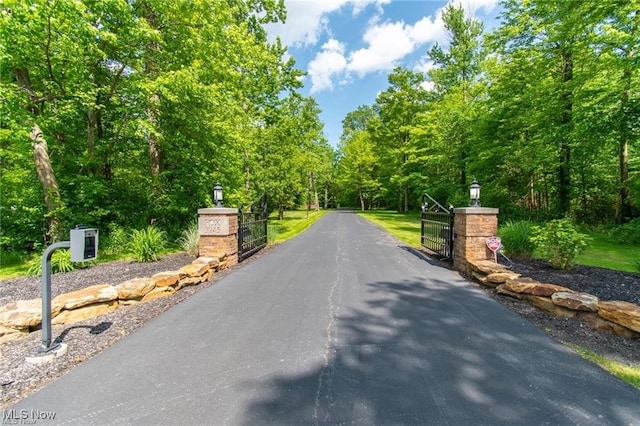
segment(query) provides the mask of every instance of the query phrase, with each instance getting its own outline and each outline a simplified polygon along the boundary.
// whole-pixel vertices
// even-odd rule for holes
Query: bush
[[[509,221],[499,229],[499,235],[505,248],[506,253],[511,256],[521,258],[531,258],[536,247],[530,239],[533,225],[530,221],[520,220],[522,221]]]
[[[158,260],[160,252],[164,249],[166,244],[165,233],[154,226],[149,226],[142,230],[136,230],[132,231],[129,242],[127,246],[130,252],[134,257],[137,262],[149,262]]]
[[[199,242],[198,223],[194,221],[187,229],[183,230],[178,242],[184,251],[190,255],[197,256],[199,249]]]
[[[75,264],[71,261],[70,250],[66,249],[63,250],[59,249],[54,251],[51,258],[51,273],[63,273],[72,271],[76,269]],[[32,262],[27,271],[27,275],[34,276],[42,276],[42,256],[35,258]]]
[[[129,236],[125,230],[125,229],[117,225],[110,226],[106,236],[100,245],[105,254],[110,255],[114,255],[119,254],[126,250],[129,240]]]
[[[625,224],[621,225],[615,227],[609,231],[609,237],[615,242],[619,244],[640,244],[640,218],[637,218]]]
[[[586,235],[579,233],[573,225],[566,219],[559,219],[548,222],[543,228],[536,226],[531,227],[533,235],[530,239],[535,246],[546,260],[548,260],[553,267],[559,269],[566,269],[572,266],[574,258],[579,254],[586,249],[588,238]]]

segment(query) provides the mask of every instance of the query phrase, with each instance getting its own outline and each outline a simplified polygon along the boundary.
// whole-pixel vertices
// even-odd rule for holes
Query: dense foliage
[[[282,0],[135,0],[5,0],[0,6],[0,153],[2,188],[0,250],[31,251],[62,237],[74,224],[83,223],[102,229],[104,241],[109,243],[109,231],[114,229],[114,240],[121,239],[122,229],[142,229],[155,224],[174,239],[193,221],[197,209],[211,204],[211,189],[218,180],[225,189],[225,205],[236,206],[249,203],[264,193],[270,194],[272,208],[283,209],[325,188],[333,155],[323,135],[316,102],[296,94],[301,74],[279,41],[269,42],[262,24],[284,20],[286,13]]]
[[[224,185],[226,206],[246,205],[267,193],[270,208],[281,214],[293,205],[384,207],[404,212],[417,208],[425,191],[444,205],[465,206],[468,202],[468,186],[474,177],[482,183],[482,205],[499,207],[503,218],[544,220],[565,217],[591,223],[615,221],[621,225],[640,215],[640,162],[637,155],[640,129],[639,9],[633,2],[612,1],[590,2],[504,0],[501,26],[489,34],[460,7],[449,4],[442,14],[449,38],[447,45],[435,45],[427,52],[434,66],[428,73],[397,67],[389,76],[389,85],[370,106],[362,105],[343,119],[343,134],[336,154],[324,138],[318,103],[297,93],[302,75],[280,41],[269,42],[263,24],[285,20],[283,0],[4,0],[0,6],[0,250],[35,252],[80,222],[100,228],[103,246],[113,252],[127,244],[131,231],[155,225],[174,242],[193,221],[197,209],[211,204],[211,189],[217,181]],[[620,240],[638,234],[634,223],[617,231]]]
[[[436,45],[428,53],[434,67],[426,74],[398,67],[389,75],[389,88],[381,93],[373,105],[360,107],[345,118],[339,156],[341,170],[338,193],[341,203],[366,209],[380,205],[403,212],[418,206],[421,194],[425,191],[445,205],[464,206],[468,204],[468,187],[474,177],[482,184],[482,204],[500,208],[502,217],[542,220],[564,217],[591,223],[616,221],[622,223],[640,215],[640,163],[637,153],[640,134],[640,31],[640,11],[634,2],[604,1],[597,2],[504,0],[501,26],[485,36],[480,23],[464,14],[463,8],[449,4],[442,13],[450,43],[444,47]]]

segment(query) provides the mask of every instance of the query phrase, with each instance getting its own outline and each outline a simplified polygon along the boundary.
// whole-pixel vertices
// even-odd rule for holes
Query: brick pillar
[[[454,209],[454,231],[455,235],[454,242],[454,269],[470,276],[471,272],[468,262],[474,260],[494,260],[493,252],[486,246],[486,238],[497,235],[498,215],[499,209],[495,208],[473,207],[459,208]]]
[[[230,208],[203,208],[198,210],[198,230],[200,238],[199,243],[199,256],[215,257],[220,259],[226,257],[226,265],[227,267],[238,263],[238,242],[237,238],[238,228],[238,210]]]

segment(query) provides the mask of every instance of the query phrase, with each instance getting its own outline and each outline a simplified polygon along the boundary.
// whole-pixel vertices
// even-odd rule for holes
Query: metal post
[[[70,241],[64,241],[55,243],[47,247],[42,257],[41,264],[42,278],[41,276],[42,299],[42,345],[38,352],[46,353],[57,348],[60,345],[51,346],[52,335],[51,330],[51,258],[54,251],[60,248],[70,248]]]

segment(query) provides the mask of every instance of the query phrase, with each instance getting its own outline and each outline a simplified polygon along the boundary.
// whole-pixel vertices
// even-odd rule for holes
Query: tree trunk
[[[320,210],[319,205],[319,201],[318,192],[317,190],[315,178],[313,173],[311,173],[311,187],[313,192],[314,198],[314,208],[315,212]]]
[[[324,193],[324,209],[326,210],[328,207],[328,188],[325,184]]]
[[[87,133],[88,153],[90,158],[94,157],[96,146],[96,132],[98,121],[98,112],[94,107],[90,107],[88,112],[87,119]]]
[[[567,86],[573,77],[573,61],[571,49],[565,48],[561,53],[563,66],[562,71],[562,84],[563,82],[562,95],[563,109],[561,117],[561,132],[560,155],[558,172],[559,186],[558,192],[559,210],[562,215],[568,214],[571,206],[571,185],[570,154],[571,150],[570,143],[571,136],[570,125],[572,121],[572,92]]]
[[[38,177],[43,190],[45,203],[47,208],[48,232],[47,231],[48,242],[53,242],[57,241],[61,233],[61,222],[58,209],[62,204],[57,182],[50,160],[46,141],[39,126],[35,124],[30,132],[30,136],[34,152],[34,161]]]
[[[162,170],[162,161],[158,139],[156,131],[157,127],[157,116],[155,110],[155,106],[160,102],[157,94],[151,95],[151,106],[147,111],[147,116],[152,130],[149,132],[148,139],[150,162],[150,170],[152,178],[155,182]]]
[[[366,206],[365,205],[365,200],[362,189],[359,190],[359,195],[361,207],[361,211],[365,211]]]
[[[629,94],[631,90],[632,70],[628,62],[623,71],[623,89],[620,98],[620,120],[619,143],[619,163],[620,183],[618,199],[615,217],[616,222],[621,223],[631,218],[632,210],[630,197],[629,180],[629,144],[631,140],[629,128],[629,114],[627,113],[629,101]],[[636,35],[640,17],[640,11],[636,11],[634,16],[633,25],[631,31],[632,35]],[[625,52],[625,59],[629,60],[635,54],[629,47]]]

